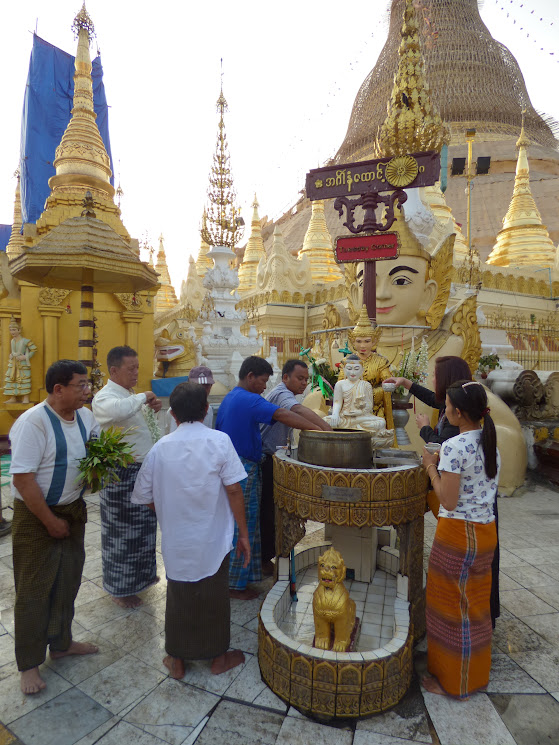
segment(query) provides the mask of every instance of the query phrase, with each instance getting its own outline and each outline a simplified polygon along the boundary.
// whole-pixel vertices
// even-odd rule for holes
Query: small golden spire
[[[353,345],[356,338],[371,338],[373,342],[373,347],[375,349],[382,332],[382,328],[373,325],[369,318],[367,309],[365,305],[363,305],[359,315],[357,324],[354,328],[348,335]]]
[[[17,179],[14,203],[13,219],[11,233],[9,241],[6,247],[6,253],[10,261],[23,252],[25,243],[22,234],[21,236],[22,222],[21,197],[20,188],[20,172],[18,167],[14,175]]]
[[[156,294],[155,303],[155,313],[159,313],[172,308],[178,304],[178,302],[173,285],[171,283],[164,246],[164,239],[162,233],[159,237],[159,247],[155,269],[159,276],[159,280],[160,287]]]
[[[406,0],[399,50],[399,61],[386,119],[379,129],[374,145],[375,157],[386,157],[433,150],[440,152],[443,144],[449,141],[449,133],[431,102],[425,72],[418,27],[413,0]]]
[[[256,290],[256,278],[258,266],[261,259],[266,257],[263,241],[260,220],[258,210],[259,205],[255,193],[253,205],[253,215],[251,225],[251,234],[245,249],[243,259],[238,271],[239,281],[238,291],[242,296],[247,294]]]
[[[308,255],[311,271],[311,278],[313,283],[330,283],[343,281],[343,274],[334,257],[332,239],[326,223],[323,200],[314,200],[312,204],[311,216],[302,247],[299,253],[299,259]]]
[[[522,265],[548,267],[554,267],[556,258],[556,249],[549,236],[548,230],[542,221],[530,188],[529,162],[526,148],[531,144],[525,133],[524,124],[525,110],[523,110],[521,132],[516,144],[518,153],[515,180],[512,198],[507,212],[503,220],[503,228],[498,232],[496,242],[488,258],[486,263],[501,266],[517,266]]]
[[[207,231],[207,216],[206,209],[204,209],[202,219],[202,226],[200,231],[201,235],[201,241],[197,259],[196,260],[196,266],[199,278],[203,278],[208,270],[213,269],[213,261],[206,255],[210,249],[209,244],[202,238]]]
[[[224,115],[227,110],[227,103],[223,93],[223,86],[221,86],[220,95],[217,101],[217,108],[219,116],[217,143],[209,178],[207,220],[201,231],[202,238],[209,246],[227,246],[233,249],[242,235],[242,227],[244,223],[240,216],[240,211],[235,204],[236,198],[231,171],[227,140],[225,132]]]

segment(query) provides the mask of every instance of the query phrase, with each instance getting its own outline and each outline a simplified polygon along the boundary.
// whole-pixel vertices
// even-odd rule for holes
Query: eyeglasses
[[[68,386],[76,387],[82,390],[89,389],[91,388],[91,383],[87,382],[83,382],[81,383],[69,383]]]

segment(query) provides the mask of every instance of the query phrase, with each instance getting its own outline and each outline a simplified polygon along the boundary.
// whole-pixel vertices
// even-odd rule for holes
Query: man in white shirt
[[[93,644],[73,641],[71,631],[75,599],[79,589],[85,556],[84,537],[87,512],[79,477],[78,463],[86,454],[86,441],[98,435],[99,429],[91,412],[83,407],[90,393],[87,369],[82,363],[70,360],[58,360],[46,372],[45,386],[48,394],[46,400],[25,412],[17,419],[10,432],[12,452],[10,469],[14,501],[13,532],[13,557],[16,598],[14,612],[16,661],[21,674],[21,689],[24,694],[38,693],[47,686],[39,672],[39,666],[45,661],[47,645],[52,658],[95,653],[99,649]]]
[[[129,346],[119,346],[110,350],[107,357],[107,363],[110,379],[94,398],[92,404],[93,412],[103,431],[113,426],[127,431],[126,439],[133,447],[135,462],[126,468],[117,469],[118,480],[102,490],[100,501],[103,579],[104,588],[119,606],[131,608],[143,604],[137,594],[157,581],[155,555],[157,522],[154,513],[144,506],[132,504],[130,498],[138,472],[144,459],[160,435],[154,415],[161,409],[161,402],[152,391],[135,394],[132,389],[137,384],[139,365],[137,353]]]
[[[230,640],[229,557],[233,545],[234,521],[238,528],[237,554],[244,557],[244,567],[249,566],[250,546],[245,516],[244,499],[240,483],[247,475],[228,435],[204,426],[203,421],[208,409],[207,394],[202,385],[186,381],[178,385],[171,394],[170,403],[178,428],[158,442],[146,457],[136,480],[132,502],[154,508],[162,531],[161,549],[167,574],[167,598],[165,628],[167,657],[163,660],[173,678],[180,679],[185,675],[185,660],[211,659],[211,673],[220,674],[244,662],[244,656],[240,650],[228,651]]]

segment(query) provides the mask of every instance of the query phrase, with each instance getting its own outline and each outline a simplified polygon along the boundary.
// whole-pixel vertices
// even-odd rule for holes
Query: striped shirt
[[[75,411],[73,421],[67,421],[61,417],[44,401],[25,412],[17,419],[10,431],[10,437],[12,450],[10,474],[33,473],[48,505],[67,504],[79,498],[83,491],[79,476],[78,463],[86,454],[85,444],[92,436],[98,436],[99,428],[90,410],[83,408]],[[21,496],[13,484],[12,478],[12,497],[22,500]]]

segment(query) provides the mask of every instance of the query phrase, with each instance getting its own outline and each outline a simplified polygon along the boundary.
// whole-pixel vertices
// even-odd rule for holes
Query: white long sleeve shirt
[[[167,576],[172,580],[194,582],[217,573],[224,558],[232,548],[234,521],[225,487],[242,481],[247,475],[228,435],[206,427],[200,422],[181,424],[175,431],[159,440],[149,453],[137,476],[131,502],[137,504],[149,504],[153,502],[162,534],[161,548]]]
[[[102,430],[108,430],[112,425],[123,430],[133,428],[126,436],[126,440],[133,446],[133,454],[136,462],[142,462],[153,446],[153,440],[142,411],[142,406],[147,402],[145,393],[135,394],[110,380],[95,396],[92,402],[92,411]]]

